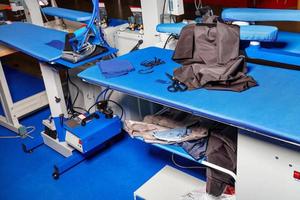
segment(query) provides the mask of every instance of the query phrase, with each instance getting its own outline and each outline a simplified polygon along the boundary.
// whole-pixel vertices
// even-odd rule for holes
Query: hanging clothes
[[[220,90],[227,90],[240,92],[257,85],[256,81],[251,77],[246,75],[247,69],[244,57],[239,54],[240,31],[238,26],[226,24],[218,20],[216,16],[213,16],[206,18],[203,24],[191,24],[183,28],[172,59],[181,64],[182,66],[174,70],[174,78],[187,86],[189,90],[201,88]]]

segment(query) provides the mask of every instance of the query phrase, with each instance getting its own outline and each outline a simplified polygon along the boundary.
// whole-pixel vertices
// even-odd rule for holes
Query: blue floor
[[[0,139],[0,200],[31,199],[35,199],[40,200],[45,199],[49,200],[53,199],[57,200],[62,199],[85,199],[122,200],[133,199],[133,192],[163,167],[166,165],[174,166],[171,160],[171,154],[138,140],[133,140],[127,136],[112,146],[91,159],[81,163],[64,174],[57,180],[52,179],[53,165],[65,159],[51,149],[44,145],[36,149],[30,154],[22,152],[21,144],[25,141],[20,139]],[[20,121],[26,126],[33,125],[37,128],[33,135],[37,137],[42,129],[41,120],[49,116],[49,110],[45,109],[35,114]],[[180,169],[201,179],[204,172],[200,170],[188,170]],[[177,162],[183,165],[194,166],[195,163],[176,157]],[[12,132],[0,126],[0,135],[15,135]],[[30,86],[37,88],[42,87],[35,82]],[[29,80],[27,85],[31,85]]]

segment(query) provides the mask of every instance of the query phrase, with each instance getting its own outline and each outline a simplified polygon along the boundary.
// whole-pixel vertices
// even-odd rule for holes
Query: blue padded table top
[[[277,40],[273,43],[260,44],[263,46],[263,47],[284,52],[292,53],[300,55],[300,33],[288,32],[283,31],[279,31],[278,33]]]
[[[295,65],[299,65],[300,67],[300,34],[298,33],[287,32],[279,31],[278,33],[277,40],[274,42],[263,43],[262,42],[260,46],[252,46],[250,45],[247,49],[246,47],[246,52],[248,57],[268,60],[277,62],[290,64]]]
[[[78,74],[82,79],[91,83],[110,87],[112,89],[116,90],[168,106],[176,108],[215,120],[242,128],[247,129],[290,142],[300,144],[300,117],[300,89],[296,86],[300,85],[300,71],[287,70],[252,64],[248,64],[249,70],[249,74],[257,80],[259,86],[250,89],[240,93],[225,91],[216,91],[201,89],[191,91],[172,93],[167,91],[168,84],[165,84],[160,80],[169,81],[164,72],[172,73],[173,69],[180,65],[171,60],[173,51],[153,47],[142,49],[120,57],[116,59],[129,60],[137,70],[126,75],[114,78],[107,79],[102,75],[98,66],[94,66]],[[139,64],[145,60],[153,59],[155,56],[162,59],[167,63],[154,68],[154,72],[149,74],[139,74],[138,70],[144,68]]]
[[[39,61],[48,62],[61,65],[68,68],[73,68],[81,66],[86,63],[94,61],[103,57],[117,52],[117,49],[108,47],[108,51],[90,58],[81,61],[77,63],[73,63],[60,58],[63,50],[66,32],[60,31],[39,26],[27,23],[17,22],[7,25],[0,25],[0,43],[16,49],[39,60]]]
[[[178,35],[180,34],[182,29],[189,24],[183,23],[164,23],[162,24],[158,24],[156,27],[156,31],[160,33],[170,33]]]
[[[222,19],[226,21],[246,21],[250,22],[261,21],[300,21],[300,11],[298,10],[278,9],[269,9],[249,8],[227,8],[222,11]]]
[[[64,45],[64,40],[66,33],[64,32],[35,25],[29,23],[15,22],[8,25],[0,25],[0,42],[10,47],[12,47],[37,59],[43,61],[49,62],[60,58],[62,54],[62,50]]]
[[[267,42],[271,42],[276,40],[277,38],[278,28],[273,26],[255,25],[249,25],[244,26],[240,26],[240,39],[243,40],[256,41]],[[187,24],[183,23],[166,23],[164,24],[158,24],[156,28],[157,32],[164,33],[170,33],[174,34],[179,35],[181,31]]]
[[[58,17],[65,19],[72,20],[70,21],[84,22],[90,20],[91,16],[91,13],[74,10],[62,8],[54,7],[44,7],[46,8],[42,8],[42,12],[43,12],[47,15],[51,16]]]

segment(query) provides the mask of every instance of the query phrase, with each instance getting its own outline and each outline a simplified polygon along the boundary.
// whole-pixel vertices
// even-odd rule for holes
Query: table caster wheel
[[[52,177],[56,180],[60,179],[59,178],[59,173],[55,172],[52,174]]]

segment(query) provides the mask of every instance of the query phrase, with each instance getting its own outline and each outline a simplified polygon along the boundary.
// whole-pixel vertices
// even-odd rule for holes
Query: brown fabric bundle
[[[209,130],[211,127],[216,125],[216,123],[212,121],[202,118],[194,116],[190,114],[175,110],[170,109],[158,115],[148,115],[144,118],[143,122],[134,121],[130,120],[125,120],[124,128],[128,134],[132,137],[139,137],[143,138],[145,142],[151,143],[168,144],[183,143],[181,142],[193,141],[205,138],[208,136]],[[168,130],[176,128],[186,127],[191,131],[179,141],[175,142],[170,142],[164,141],[157,139],[153,136],[153,131],[159,131]]]
[[[209,138],[208,145],[206,153],[208,163],[209,162],[218,165],[227,169],[231,171],[236,172],[237,153],[237,128],[221,124],[212,130]],[[207,168],[206,174],[207,176],[207,181],[206,192],[214,196],[220,196],[224,192],[226,185],[234,186],[234,179],[229,175],[215,169]]]
[[[189,90],[200,88],[237,91],[242,91],[257,85],[256,81],[251,77],[246,75],[247,69],[244,59],[244,57],[239,55],[240,30],[238,26],[225,24],[216,20],[216,16],[207,18],[205,22],[213,22],[215,23],[194,24],[186,26],[182,31],[173,56],[173,59],[177,62],[184,65],[174,70],[174,78],[187,85]]]

